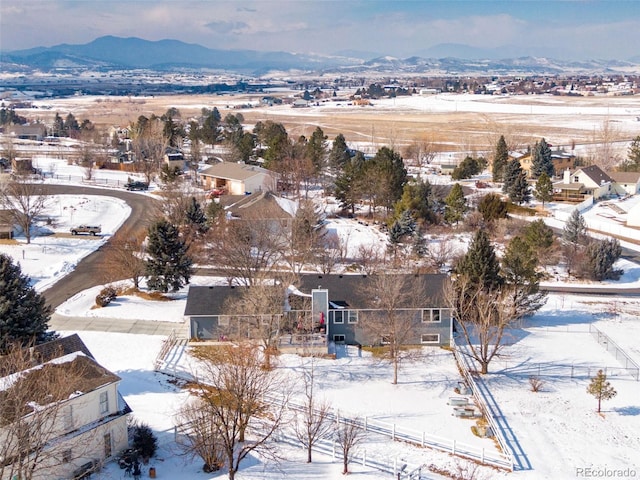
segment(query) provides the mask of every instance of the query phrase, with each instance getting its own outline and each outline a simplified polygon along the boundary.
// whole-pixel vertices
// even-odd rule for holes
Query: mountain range
[[[639,70],[640,57],[629,61],[599,60],[576,62],[558,60],[535,56],[497,58],[500,52],[480,49],[464,45],[442,44],[424,51],[422,55],[402,59],[380,55],[370,52],[344,51],[334,55],[299,54],[287,52],[268,52],[249,50],[220,50],[174,40],[150,41],[133,37],[127,38],[104,36],[85,44],[66,44],[0,53],[0,64],[3,72],[20,72],[39,71],[50,72],[88,70],[129,70],[142,69],[163,72],[190,69],[208,69],[256,75],[274,71],[316,71],[340,73],[377,72],[426,74],[431,73],[463,74],[470,73],[506,74],[510,73],[555,74],[571,72],[607,72]]]

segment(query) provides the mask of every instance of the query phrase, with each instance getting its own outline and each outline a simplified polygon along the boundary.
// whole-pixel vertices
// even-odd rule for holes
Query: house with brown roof
[[[204,169],[200,174],[204,181],[204,185],[207,190],[216,190],[229,195],[241,195],[248,194],[260,191],[276,191],[277,179],[277,174],[269,170],[256,166],[242,163],[222,162]]]
[[[616,194],[624,196],[627,195],[634,195],[640,192],[640,172],[607,172],[614,182],[614,190]]]
[[[570,170],[575,168],[575,156],[574,154],[557,149],[559,150],[553,150],[551,154],[551,158],[554,168],[554,175],[558,175],[568,169]],[[510,158],[516,158],[520,161],[521,167],[528,177],[531,177],[532,162],[533,158],[532,152],[528,152],[521,155],[511,155]]]
[[[22,361],[10,364],[19,366],[18,372],[7,367],[0,370],[0,462],[0,479],[7,480],[23,477],[27,468],[33,480],[76,478],[79,473],[90,470],[112,458],[128,447],[127,416],[131,411],[118,391],[119,377],[100,365],[91,354],[80,338],[75,334],[24,350]],[[31,431],[29,440],[25,440],[21,432]]]
[[[554,201],[562,201],[581,202],[591,195],[594,200],[607,197],[615,193],[613,179],[599,167],[596,164],[591,166],[581,167],[573,172],[567,169],[564,172],[562,181],[553,184],[554,194]]]

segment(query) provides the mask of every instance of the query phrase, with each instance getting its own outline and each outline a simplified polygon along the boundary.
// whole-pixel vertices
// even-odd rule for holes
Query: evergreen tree
[[[404,187],[401,199],[394,205],[394,220],[400,217],[405,210],[411,210],[413,217],[417,220],[422,220],[429,223],[436,223],[438,219],[436,214],[437,202],[432,191],[432,187],[430,183],[419,178],[417,181],[407,183]]]
[[[181,240],[178,228],[167,221],[163,219],[153,224],[149,229],[147,250],[146,271],[148,277],[147,284],[151,289],[163,292],[168,292],[170,287],[174,292],[181,288],[184,284],[188,284],[193,272],[191,259],[188,255],[185,242]]]
[[[57,137],[61,137],[65,136],[64,123],[63,119],[60,116],[56,111],[56,114],[54,118],[53,125],[51,133],[51,135]]]
[[[513,159],[507,163],[504,170],[503,179],[503,187],[502,192],[508,195],[513,185],[516,183],[523,172],[521,165],[518,159]]]
[[[617,261],[622,253],[620,243],[616,238],[597,241],[589,244],[586,250],[588,273],[591,279],[599,281],[610,279],[618,279],[624,271],[612,268]]]
[[[329,155],[329,163],[334,172],[337,172],[343,169],[343,167],[351,160],[345,138],[340,132],[335,138],[333,142]]]
[[[489,193],[483,197],[478,204],[478,210],[482,215],[484,222],[491,222],[498,219],[507,218],[508,210],[506,202],[497,194],[493,193]]]
[[[636,172],[640,171],[640,135],[634,138],[631,143],[628,149],[627,158],[624,162],[622,166],[622,171],[629,171]]]
[[[200,204],[195,197],[191,197],[189,202],[185,211],[185,219],[188,224],[196,229],[199,233],[203,233],[207,231],[208,227],[207,220],[205,213]]]
[[[483,168],[484,162],[479,159],[475,159],[469,156],[467,156],[454,170],[451,175],[453,180],[458,180],[467,179],[472,177],[480,173]]]
[[[404,187],[407,181],[407,172],[402,157],[395,151],[386,147],[381,147],[371,161],[372,173],[376,176],[380,183],[384,183],[386,187],[381,193],[380,204],[389,209],[401,198]]]
[[[416,229],[416,230],[413,236],[412,253],[419,258],[426,256],[428,252],[428,246],[427,241],[424,235],[420,229]]]
[[[355,205],[361,200],[360,183],[363,175],[364,165],[364,158],[362,154],[358,153],[344,165],[342,172],[335,180],[335,196],[338,201],[341,208],[346,210],[350,210],[351,214],[355,214]]]
[[[552,246],[554,239],[554,234],[552,229],[545,224],[544,220],[539,219],[530,223],[525,230],[524,237],[525,242],[535,251],[540,255]]]
[[[496,145],[493,165],[492,170],[492,177],[494,182],[499,182],[503,181],[504,171],[505,167],[509,160],[508,148],[505,139],[503,135],[501,135]]]
[[[526,174],[522,170],[511,185],[508,192],[509,199],[514,203],[520,204],[529,202],[531,199],[531,194],[529,185],[527,181]]]
[[[474,236],[470,244],[467,252],[458,263],[454,269],[456,274],[463,275],[469,279],[473,285],[484,290],[489,291],[499,287],[503,283],[503,279],[500,274],[500,265],[497,259],[494,248],[491,244],[487,235],[484,230],[478,230]]]
[[[535,178],[539,178],[543,173],[550,177],[554,175],[555,171],[552,159],[552,153],[550,148],[544,138],[540,142],[536,142],[532,151],[532,158],[531,175]]]
[[[553,186],[550,178],[546,173],[542,173],[537,180],[533,194],[537,200],[542,202],[542,206],[544,207],[545,202],[550,202],[553,198]]]
[[[22,274],[20,267],[12,263],[12,259],[4,254],[0,254],[0,355],[14,342],[26,345],[32,342],[41,343],[49,340],[56,335],[47,332],[51,312],[51,308],[45,304],[45,299],[31,287],[29,278]]]
[[[534,313],[543,305],[546,294],[539,291],[539,283],[541,276],[537,271],[538,259],[533,249],[521,238],[516,236],[509,243],[503,256],[501,272],[516,309],[517,313],[520,318]]]
[[[306,146],[306,156],[313,163],[316,173],[321,172],[325,165],[326,149],[326,145],[327,137],[320,127],[316,127],[309,140]]]
[[[457,223],[462,220],[467,209],[466,199],[463,192],[462,186],[457,182],[451,189],[445,200],[445,211],[444,215],[445,221],[450,224]]]
[[[601,413],[601,404],[602,400],[608,400],[616,396],[617,392],[607,379],[606,375],[601,368],[593,379],[592,377],[590,384],[587,388],[587,392],[595,397],[598,402],[597,412]]]
[[[389,230],[389,239],[392,244],[397,244],[402,242],[405,237],[413,235],[416,229],[416,223],[409,210],[404,210],[399,219],[394,222]]]
[[[572,213],[567,221],[563,230],[563,240],[568,243],[573,245],[575,247],[584,242],[587,234],[587,229],[585,221],[579,210],[575,209]]]

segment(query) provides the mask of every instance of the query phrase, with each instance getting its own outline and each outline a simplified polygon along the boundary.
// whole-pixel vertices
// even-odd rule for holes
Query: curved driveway
[[[112,237],[108,239],[107,243],[116,238],[129,238],[136,232],[148,228],[148,222],[156,209],[158,200],[146,195],[137,194],[122,190],[65,185],[48,184],[47,189],[52,195],[67,194],[92,195],[98,195],[115,197],[126,201],[131,209],[131,214]],[[72,296],[88,288],[99,285],[104,284],[104,277],[102,273],[103,263],[103,246],[80,261],[74,270],[62,278],[42,293],[47,303],[54,309]]]

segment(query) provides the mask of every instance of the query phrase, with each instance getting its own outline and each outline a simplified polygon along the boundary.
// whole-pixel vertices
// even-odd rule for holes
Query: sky
[[[174,39],[211,48],[330,54],[353,51],[400,57],[423,55],[436,45],[454,43],[485,49],[500,49],[511,56],[529,54],[564,59],[627,59],[640,55],[640,0],[511,1],[469,0],[430,1],[376,0],[256,0],[250,1],[182,0],[3,0],[0,4],[0,51],[10,51],[64,43],[84,44],[104,35],[142,38],[148,40]]]

